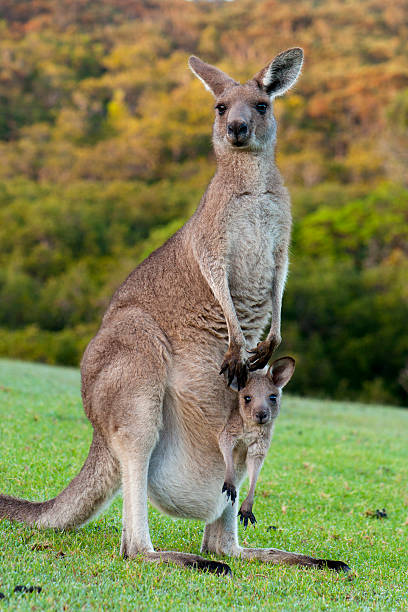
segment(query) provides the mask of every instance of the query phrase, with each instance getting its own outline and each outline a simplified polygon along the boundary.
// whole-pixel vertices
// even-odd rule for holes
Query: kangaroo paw
[[[251,354],[248,361],[249,365],[249,370],[252,371],[259,369],[261,369],[266,366],[274,351],[276,347],[275,343],[271,343],[267,341],[259,342],[256,348],[249,351]]]
[[[240,517],[240,522],[243,523],[245,530],[247,527],[249,522],[254,525],[257,521],[254,515],[251,511],[246,511],[241,508],[238,513],[239,519]]]
[[[248,377],[248,362],[243,356],[243,350],[238,346],[231,346],[225,354],[224,360],[221,366],[220,373],[226,375],[228,387],[230,386],[236,378],[236,385],[239,390],[245,387]]]
[[[230,498],[233,506],[235,502],[237,495],[235,486],[233,484],[226,482],[224,482],[222,489],[223,494],[225,491],[226,493],[228,501]]]

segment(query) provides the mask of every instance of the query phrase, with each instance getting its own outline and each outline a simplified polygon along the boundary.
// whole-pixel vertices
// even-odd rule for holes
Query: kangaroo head
[[[295,368],[295,360],[291,357],[283,357],[273,362],[267,371],[256,372],[251,375],[245,387],[238,392],[239,409],[241,416],[246,424],[251,422],[261,425],[266,425],[278,416],[280,408],[280,401],[283,387],[288,383],[292,376]]]
[[[194,56],[190,56],[189,65],[194,74],[200,79],[208,90],[212,92],[216,100],[215,108],[216,114],[213,131],[213,141],[216,154],[221,155],[229,151],[260,151],[271,148],[276,139],[276,123],[273,113],[273,101],[275,97],[283,94],[297,81],[303,62],[303,51],[299,48],[294,48],[281,53],[270,63],[245,84],[238,83],[222,71]]]

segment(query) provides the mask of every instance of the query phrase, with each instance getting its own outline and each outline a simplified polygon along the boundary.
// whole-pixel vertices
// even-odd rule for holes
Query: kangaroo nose
[[[229,123],[228,123],[227,127],[228,135],[235,138],[236,142],[237,141],[241,140],[247,136],[248,130],[248,126],[246,121],[235,120]]]
[[[267,411],[263,410],[261,411],[259,411],[256,416],[257,416],[258,421],[260,424],[264,423],[267,419],[268,415]]]

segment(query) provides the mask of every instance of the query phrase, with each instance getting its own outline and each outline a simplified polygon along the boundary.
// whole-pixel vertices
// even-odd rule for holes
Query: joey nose
[[[229,122],[227,126],[227,134],[228,138],[233,144],[237,145],[242,144],[247,140],[248,134],[248,126],[246,122],[242,120],[234,120]]]
[[[268,417],[268,412],[265,410],[260,410],[262,411],[258,411],[256,415],[258,422],[261,424],[265,423]]]

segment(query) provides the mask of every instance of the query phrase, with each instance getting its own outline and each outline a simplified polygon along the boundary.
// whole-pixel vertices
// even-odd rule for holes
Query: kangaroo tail
[[[84,524],[102,509],[118,489],[120,484],[120,470],[118,462],[99,433],[95,432],[88,456],[80,472],[58,496],[50,500],[42,502],[32,502],[0,494],[0,519],[6,518],[45,528],[52,528],[67,529]]]

